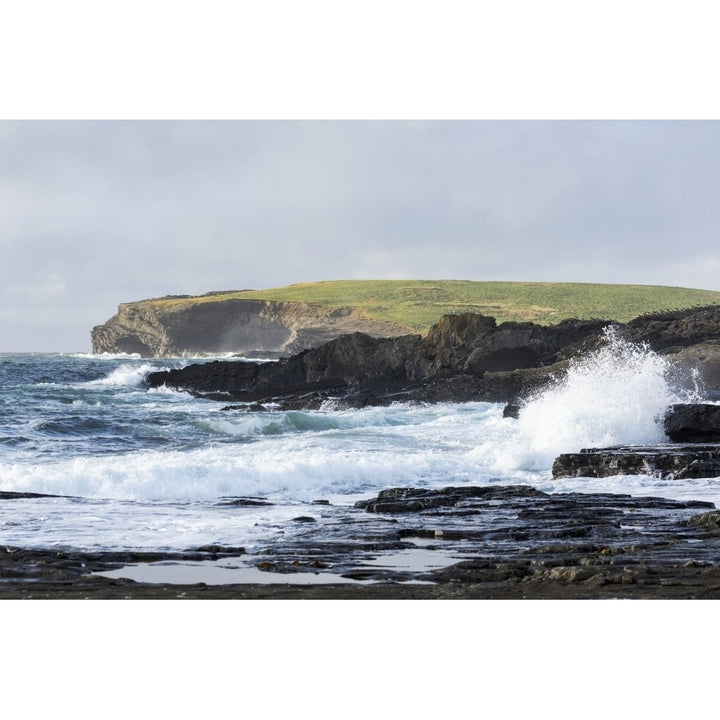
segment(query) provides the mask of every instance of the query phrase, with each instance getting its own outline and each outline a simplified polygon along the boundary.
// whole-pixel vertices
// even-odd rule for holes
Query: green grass
[[[494,316],[499,321],[531,321],[541,324],[553,324],[567,318],[597,318],[625,322],[642,314],[720,303],[720,292],[664,286],[564,283],[427,280],[332,281],[296,284],[285,287],[178,299],[153,300],[156,304],[174,308],[186,303],[212,302],[236,298],[298,301],[335,307],[358,306],[370,317],[396,322],[424,334],[443,314],[470,312]]]

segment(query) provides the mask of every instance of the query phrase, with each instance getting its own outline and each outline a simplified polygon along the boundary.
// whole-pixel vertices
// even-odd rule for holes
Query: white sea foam
[[[142,356],[138,353],[119,353],[115,354],[111,353],[101,353],[97,354],[91,353],[61,353],[58,355],[62,356],[66,355],[73,358],[93,360],[121,360],[130,359],[134,360],[141,359]]]
[[[127,363],[121,365],[113,370],[105,377],[87,382],[82,385],[85,387],[104,387],[108,388],[135,387],[140,385],[147,374],[153,371],[162,369],[155,365],[148,363],[139,364],[135,363]]]
[[[687,401],[687,396],[683,391],[675,389],[670,380],[670,366],[667,360],[645,346],[633,344],[621,338],[613,328],[607,328],[602,346],[597,351],[571,365],[566,375],[554,386],[530,400],[521,408],[515,437],[503,446],[497,462],[498,468],[549,468],[557,455],[566,452],[576,452],[583,448],[651,444],[666,441],[662,421],[668,407],[673,403]]]
[[[289,500],[303,500],[331,493],[362,492],[394,485],[443,484],[481,479],[482,469],[474,455],[488,416],[500,417],[501,407],[479,403],[468,406],[375,408],[343,413],[229,413],[207,412],[198,414],[193,423],[210,428],[218,440],[215,444],[179,450],[146,450],[134,452],[70,457],[42,463],[10,462],[0,463],[0,489],[105,498],[148,500],[179,500],[210,499],[225,495],[272,495]]]

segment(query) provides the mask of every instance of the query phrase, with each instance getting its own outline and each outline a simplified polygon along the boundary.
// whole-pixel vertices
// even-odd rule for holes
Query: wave
[[[148,373],[160,369],[158,366],[150,363],[145,363],[141,364],[123,364],[111,371],[107,376],[94,380],[83,383],[83,387],[90,388],[104,387],[109,388],[134,387],[139,387]]]
[[[520,411],[518,423],[519,433],[517,440],[523,447],[515,453],[525,456],[526,461],[532,457],[536,464],[548,466],[557,455],[564,452],[576,452],[583,448],[663,443],[667,440],[663,427],[663,419],[668,407],[674,403],[693,400],[687,392],[675,388],[671,379],[672,369],[668,361],[645,345],[633,344],[620,337],[614,327],[606,328],[602,345],[593,353],[571,364],[566,375],[553,386],[526,402]]]
[[[192,421],[204,436],[185,448],[147,449],[98,455],[70,456],[50,462],[0,463],[0,489],[87,497],[138,500],[204,500],[226,495],[276,495],[285,499],[307,500],[330,493],[339,494],[377,490],[394,484],[417,485],[471,482],[482,478],[483,471],[473,454],[490,418],[503,419],[501,406],[479,403],[467,408],[452,406],[382,408],[336,413],[221,413],[199,414]]]
[[[431,449],[423,453],[399,454],[391,449],[369,453],[334,448],[331,452],[319,450],[312,442],[287,443],[282,448],[243,446],[248,452],[241,452],[237,445],[188,451],[149,451],[91,458],[85,457],[41,465],[7,464],[2,466],[2,489],[104,499],[147,500],[205,500],[227,496],[258,496],[300,500],[309,500],[331,493],[352,493],[384,488],[389,481],[399,484],[423,484],[430,479],[444,480],[457,462],[440,462]]]
[[[77,352],[79,353],[59,353],[59,356],[64,356],[81,359],[92,360],[124,360],[128,359],[135,360],[139,360],[143,357],[138,353],[83,353]]]

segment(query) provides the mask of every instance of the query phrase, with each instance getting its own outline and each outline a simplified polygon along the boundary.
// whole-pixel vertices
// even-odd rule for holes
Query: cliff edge
[[[209,397],[258,404],[270,403],[284,409],[307,409],[321,407],[331,398],[335,406],[354,407],[388,404],[393,401],[452,402],[481,401],[513,403],[554,382],[565,373],[572,359],[585,356],[607,341],[604,330],[609,323],[603,320],[566,320],[554,326],[512,322],[497,324],[495,318],[469,313],[442,316],[426,336],[408,335],[376,339],[362,333],[352,333],[274,363],[219,362],[190,365],[181,369],[150,373],[145,380],[152,388],[165,385]],[[674,385],[711,394],[720,393],[720,305],[639,317],[625,325],[613,324],[620,336],[664,355],[672,368]]]
[[[251,354],[255,352],[285,355],[320,346],[344,334],[359,332],[375,337],[387,337],[407,334],[412,331],[401,324],[370,318],[359,308],[347,307],[334,308],[306,303],[248,299],[214,300],[205,298],[189,303],[186,298],[162,298],[120,304],[117,314],[91,331],[92,353],[136,353],[144,357],[169,357],[226,354]]]

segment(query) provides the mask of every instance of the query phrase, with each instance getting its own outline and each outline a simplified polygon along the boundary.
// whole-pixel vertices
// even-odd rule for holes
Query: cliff
[[[248,402],[274,402],[286,407],[319,407],[328,397],[354,407],[370,404],[386,404],[394,400],[461,401],[476,399],[503,401],[533,387],[547,378],[547,373],[561,365],[584,343],[598,337],[607,323],[599,320],[584,321],[570,320],[551,326],[511,322],[497,325],[494,318],[475,314],[443,316],[424,338],[416,334],[376,339],[362,333],[348,334],[275,363],[215,362],[147,375],[147,383],[152,386],[166,385],[205,395]]]
[[[268,403],[288,409],[320,407],[329,399],[346,407],[387,404],[399,399],[432,402],[455,402],[473,400],[513,402],[563,375],[571,359],[591,351],[604,341],[603,328],[609,323],[601,320],[567,320],[553,326],[511,322],[499,324],[491,317],[469,313],[443,316],[425,337],[414,335],[374,338],[362,333],[351,333],[274,363],[224,362],[208,363],[147,375],[149,386],[165,385],[212,397],[249,403]],[[643,343],[668,357],[677,373],[677,384],[695,383],[709,391],[720,387],[720,305],[639,318],[626,325],[617,324],[618,332],[637,343]]]
[[[300,302],[282,302],[266,300],[239,299],[215,301],[206,297],[193,302],[168,298],[120,304],[116,315],[103,324],[92,329],[92,353],[138,353],[143,357],[168,357],[206,355],[231,353],[244,354],[255,352],[288,355],[321,345],[344,334],[361,332],[375,338],[407,334],[410,329],[396,323],[369,318],[361,309],[349,307],[334,308]]]

